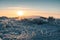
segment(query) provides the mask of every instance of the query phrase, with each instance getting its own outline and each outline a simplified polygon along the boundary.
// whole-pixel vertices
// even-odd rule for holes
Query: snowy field
[[[25,19],[19,20],[12,18],[0,17],[0,40],[60,40],[60,19],[55,19],[51,17],[52,18],[42,18],[44,17],[39,18],[31,19],[33,18],[29,19]]]

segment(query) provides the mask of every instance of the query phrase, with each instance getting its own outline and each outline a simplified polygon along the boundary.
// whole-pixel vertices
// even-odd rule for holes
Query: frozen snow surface
[[[19,20],[12,18],[0,18],[0,40],[60,40],[60,19],[55,19],[55,20],[52,18],[48,19],[50,18],[44,19],[46,18],[41,18],[29,19],[25,19]]]

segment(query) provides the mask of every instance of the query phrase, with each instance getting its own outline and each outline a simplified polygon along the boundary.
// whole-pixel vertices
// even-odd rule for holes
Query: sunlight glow
[[[17,11],[17,15],[19,16],[23,16],[24,14],[24,12],[22,11]]]

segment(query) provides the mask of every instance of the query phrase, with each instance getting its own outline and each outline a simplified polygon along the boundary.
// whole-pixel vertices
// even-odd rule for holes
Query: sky
[[[0,0],[0,16],[4,16],[13,17],[19,16],[15,14],[17,14],[17,11],[21,10],[24,11],[24,16],[42,16],[46,17],[51,16],[58,18],[60,18],[60,0]]]

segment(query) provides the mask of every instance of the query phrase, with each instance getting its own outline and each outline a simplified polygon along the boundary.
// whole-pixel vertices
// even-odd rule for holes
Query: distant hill
[[[39,18],[43,16],[41,16],[24,16],[24,18]]]

